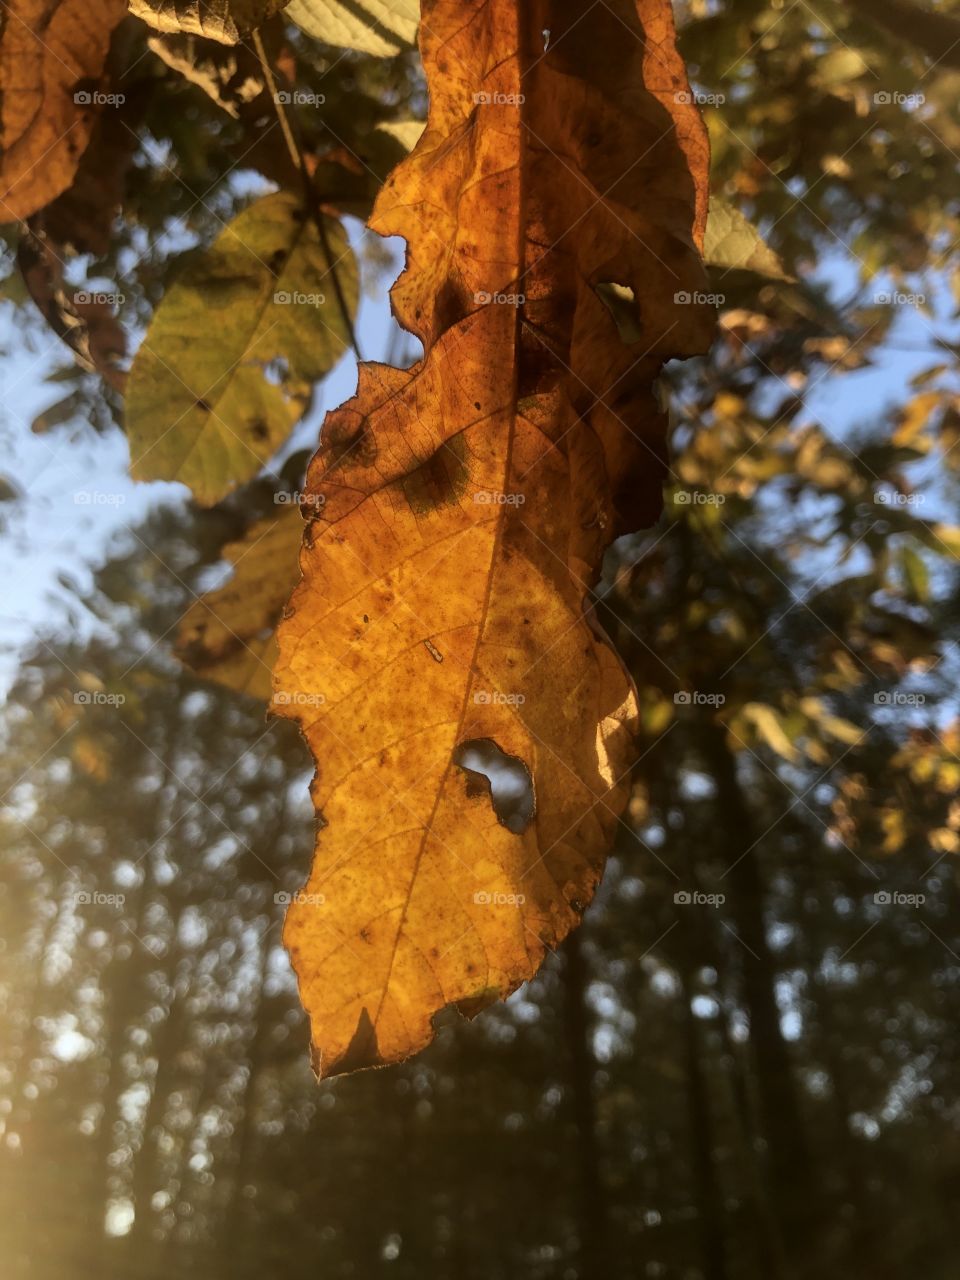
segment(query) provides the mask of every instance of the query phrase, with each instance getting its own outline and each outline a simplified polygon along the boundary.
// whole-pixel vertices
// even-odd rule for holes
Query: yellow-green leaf
[[[327,373],[348,345],[349,337],[334,286],[333,268],[351,313],[356,309],[357,267],[340,223],[325,218],[329,259],[316,225],[290,193],[277,193],[258,200],[228,225],[209,249],[198,255],[164,297],[130,371],[126,415],[134,478],[142,480],[178,480],[190,486],[199,503],[212,504],[255,474],[289,433],[306,406],[312,384]]]
[[[779,257],[765,242],[759,232],[739,210],[731,204],[714,196],[710,201],[704,250],[704,256],[708,265],[728,269],[748,270],[773,279],[790,280]]]
[[[420,9],[419,0],[308,0],[292,0],[285,14],[309,35],[326,43],[378,56],[390,56],[412,46],[415,41]]]
[[[833,715],[820,698],[808,697],[800,700],[800,709],[828,735],[849,745],[856,745],[864,735],[864,730],[853,723],[840,717]]]
[[[766,704],[752,702],[747,704],[742,708],[744,717],[751,722],[762,740],[779,755],[789,761],[797,761],[798,753],[791,739],[785,730],[782,718],[774,708]]]

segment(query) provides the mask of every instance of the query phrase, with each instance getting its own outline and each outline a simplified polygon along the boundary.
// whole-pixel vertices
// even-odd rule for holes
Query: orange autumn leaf
[[[627,796],[636,702],[630,681],[588,607],[610,541],[656,519],[661,503],[665,425],[653,384],[664,360],[705,350],[713,327],[699,254],[706,215],[707,143],[675,45],[670,0],[615,0],[588,10],[569,0],[428,0],[422,8],[421,47],[431,98],[428,128],[379,196],[371,226],[408,240],[407,268],[391,292],[397,319],[424,341],[424,359],[410,370],[362,365],[357,396],[328,417],[307,482],[312,513],[301,557],[302,577],[279,628],[274,707],[298,720],[319,766],[312,794],[323,820],[309,882],[288,908],[284,935],[311,1021],[315,1067],[321,1076],[401,1060],[430,1043],[433,1015],[451,1003],[471,1014],[526,981],[575,924],[595,891]],[[527,805],[500,819],[473,753],[493,745],[529,780]],[[604,292],[612,286],[633,312],[628,344]]]
[[[100,84],[113,30],[127,13],[125,0],[15,0],[4,8],[0,41],[0,82],[4,88],[0,105],[0,223],[26,218],[69,188],[105,100]]]

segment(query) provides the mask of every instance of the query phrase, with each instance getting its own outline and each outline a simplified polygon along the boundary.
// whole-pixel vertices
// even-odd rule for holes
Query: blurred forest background
[[[278,475],[295,490],[306,459],[289,449],[269,473],[206,513],[163,487],[144,520],[119,533],[78,610],[95,626],[58,619],[25,656],[7,705],[0,758],[3,817],[0,1257],[9,1280],[193,1275],[209,1280],[402,1277],[406,1280],[802,1280],[806,1277],[955,1279],[954,1212],[960,1200],[960,719],[958,713],[960,383],[960,23],[944,7],[827,0],[692,0],[678,5],[683,49],[713,137],[713,188],[761,229],[792,281],[715,268],[721,331],[711,356],[672,371],[673,461],[661,524],[616,546],[599,593],[606,622],[640,687],[645,722],[633,798],[597,900],[579,930],[527,988],[472,1023],[451,1018],[427,1053],[403,1067],[315,1085],[308,1062],[308,1033],[280,938],[284,896],[304,882],[312,845],[308,755],[287,723],[266,720],[263,700],[197,677],[172,655],[172,635],[253,519],[278,520]],[[242,101],[232,113],[146,48],[144,27],[115,40],[131,150],[123,221],[87,271],[121,287],[143,322],[187,243],[206,242],[286,160],[276,138],[256,149],[257,109]],[[363,150],[377,123],[424,115],[424,92],[415,53],[378,58],[323,48],[289,31],[302,87],[326,94],[327,110],[305,113],[306,144],[322,157]],[[35,425],[78,449],[90,433],[117,434],[115,401],[88,372],[66,364],[54,374],[57,410]],[[40,322],[15,280],[12,235],[3,257],[5,326],[28,332]],[[382,252],[369,236],[360,255],[369,280],[383,291]],[[349,210],[364,215],[375,165],[363,167]],[[8,486],[6,510],[29,509],[29,497]]]

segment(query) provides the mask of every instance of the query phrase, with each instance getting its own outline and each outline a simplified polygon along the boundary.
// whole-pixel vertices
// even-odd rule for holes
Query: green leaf
[[[778,255],[766,245],[759,232],[740,211],[731,204],[715,196],[710,201],[704,249],[704,256],[708,265],[729,269],[749,270],[769,278],[787,281],[793,279],[786,272]]]
[[[210,249],[196,255],[162,300],[130,372],[126,411],[134,478],[141,480],[178,480],[190,486],[200,504],[211,505],[254,475],[284,440],[305,409],[313,383],[326,374],[350,343],[329,264],[333,264],[351,316],[355,312],[358,287],[356,264],[339,221],[324,218],[330,263],[316,226],[291,194],[277,193],[259,199],[225,228]]]
[[[419,0],[292,0],[284,14],[308,34],[326,43],[378,56],[394,55],[415,44],[419,15]]]
[[[287,600],[299,578],[298,554],[304,525],[292,495],[277,493],[278,498],[292,498],[288,504],[278,505],[278,515],[252,525],[242,540],[226,545],[224,555],[235,571],[226,585],[199,598],[184,616],[176,632],[175,651],[180,660],[199,676],[267,701],[271,695],[271,673],[277,654],[274,630]]]
[[[929,572],[923,557],[909,546],[902,546],[900,553],[900,566],[910,594],[916,600],[923,603],[929,601]]]
[[[944,524],[933,524],[924,526],[916,531],[918,536],[924,544],[955,559],[960,559],[960,526],[952,526]]]
[[[825,89],[845,85],[850,81],[861,77],[870,71],[869,65],[861,54],[852,48],[838,48],[831,51],[818,59],[810,78],[812,85]]]

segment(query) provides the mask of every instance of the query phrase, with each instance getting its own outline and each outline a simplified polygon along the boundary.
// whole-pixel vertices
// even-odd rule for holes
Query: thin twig
[[[322,214],[318,208],[316,192],[307,169],[302,147],[298,144],[285,108],[277,91],[275,78],[269,63],[259,30],[254,29],[253,34],[254,46],[273,102],[284,139],[293,163],[301,177],[307,209],[315,224],[327,264],[338,306],[351,346],[358,361],[362,359],[351,316],[337,271]]]

